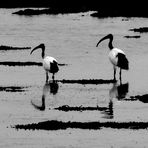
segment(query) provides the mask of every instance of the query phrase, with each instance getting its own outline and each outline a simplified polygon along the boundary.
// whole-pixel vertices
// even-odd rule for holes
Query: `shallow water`
[[[32,147],[48,146],[55,147],[105,147],[118,147],[120,146],[143,147],[147,145],[147,130],[148,118],[147,113],[148,109],[147,98],[143,102],[135,96],[148,94],[148,79],[147,75],[148,59],[147,43],[148,37],[146,33],[135,33],[128,30],[133,28],[146,27],[148,24],[148,19],[144,18],[124,18],[120,17],[116,18],[97,19],[90,16],[91,12],[74,14],[58,15],[44,15],[27,17],[23,16],[13,15],[11,13],[19,9],[0,9],[0,31],[1,45],[27,47],[34,47],[41,43],[45,43],[46,47],[46,53],[56,58],[62,64],[67,64],[60,67],[60,70],[56,76],[57,83],[53,83],[45,84],[45,73],[41,66],[34,65],[26,66],[7,66],[3,64],[0,65],[0,122],[1,126],[0,143],[0,147]],[[114,46],[123,49],[127,55],[130,65],[130,71],[123,71],[122,85],[118,80],[116,83],[93,84],[97,81],[110,81],[113,77],[113,69],[108,59],[108,41],[102,42],[99,47],[95,47],[98,40],[109,33],[114,33]],[[30,50],[18,50],[0,51],[0,62],[41,62],[41,51],[37,51],[30,55]],[[61,121],[67,125],[66,130],[51,130],[36,128],[35,126],[30,130],[10,128],[19,125],[25,125],[25,129],[30,125],[44,123],[46,128],[51,121]],[[106,129],[105,125],[107,122],[112,123],[130,123],[131,125],[129,128],[125,128],[117,129],[112,126]],[[133,130],[132,127],[132,121],[138,124],[146,123],[145,129],[139,127],[139,130]],[[78,82],[83,78],[87,82],[95,82],[92,84],[82,84]],[[140,35],[140,38],[125,38],[126,35]],[[68,126],[69,121],[71,124],[80,123],[79,128]],[[94,124],[104,124],[95,130],[91,126]],[[122,140],[130,134],[130,139],[126,138],[127,143]],[[83,129],[87,124],[90,128]]]

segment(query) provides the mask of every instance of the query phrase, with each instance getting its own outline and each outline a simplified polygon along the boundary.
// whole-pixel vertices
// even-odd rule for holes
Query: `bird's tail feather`
[[[52,61],[54,62],[50,63],[50,71],[51,73],[55,73],[59,71],[58,63],[56,61]]]
[[[118,53],[117,58],[118,56],[118,61],[117,66],[121,68],[122,69],[129,70],[129,63],[125,55],[121,53]]]

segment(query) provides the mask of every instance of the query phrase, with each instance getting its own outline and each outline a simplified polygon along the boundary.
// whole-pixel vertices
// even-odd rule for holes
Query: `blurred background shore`
[[[114,1],[116,0],[110,1],[100,1],[102,0],[94,1],[86,1],[82,0],[78,1],[74,1],[62,0],[63,1],[55,0],[37,0],[39,1],[33,0],[12,0],[14,1],[6,0],[2,0],[1,3],[0,7],[3,8],[17,8],[36,7],[42,7],[49,8],[56,12],[63,13],[71,13],[89,11],[95,11],[99,12],[97,13],[93,16],[104,17],[113,17],[117,16],[134,17],[148,17],[147,8],[147,3],[144,1]]]

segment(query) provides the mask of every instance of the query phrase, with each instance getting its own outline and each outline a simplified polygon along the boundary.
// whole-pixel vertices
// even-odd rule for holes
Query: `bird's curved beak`
[[[108,35],[99,40],[99,41],[96,46],[97,48],[98,46],[103,40],[110,39],[112,35],[110,34],[108,34]]]
[[[41,45],[41,44],[39,45],[32,49],[33,50],[29,53],[32,54],[36,49],[41,48],[42,48]]]
[[[98,45],[101,44],[99,43],[103,41],[101,40],[97,43],[96,47],[98,47]]]

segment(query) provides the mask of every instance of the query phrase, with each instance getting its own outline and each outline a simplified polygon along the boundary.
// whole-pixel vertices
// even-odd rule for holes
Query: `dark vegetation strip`
[[[65,8],[67,7],[50,7],[52,8],[40,9],[26,9],[17,11],[12,13],[12,14],[23,15],[31,16],[34,15],[39,15],[43,14],[52,15],[62,14],[75,13],[91,11],[97,11],[91,14],[92,17],[104,18],[109,17],[148,17],[147,12],[146,14],[144,13],[138,13],[134,12],[132,13],[128,12],[130,13],[125,13],[125,11],[124,10],[120,11],[120,10],[115,11],[108,9],[110,10],[106,9],[100,9],[98,10],[97,8],[81,7],[74,7],[76,8],[69,7]]]
[[[64,111],[68,112],[66,111],[95,111],[96,110],[101,111],[108,110],[108,107],[98,107],[100,106],[94,107],[85,107],[81,106],[77,107],[79,106],[73,107],[71,107],[67,105],[62,105],[64,106],[61,106],[57,108],[54,108],[57,110]]]
[[[148,94],[144,94],[146,95],[141,95],[131,96],[130,99],[136,101],[134,100],[138,100],[144,103],[148,103]]]
[[[12,13],[12,14],[25,15],[35,15],[46,14],[50,14],[50,10],[49,12],[50,9],[41,9],[43,10],[35,9],[27,9],[23,10],[20,10]]]
[[[0,48],[0,50],[24,50],[31,49],[31,47],[17,47],[7,46],[1,45]]]
[[[60,63],[57,64],[60,66],[68,66],[68,64]]]
[[[107,84],[114,83],[117,81],[110,79],[112,80],[95,79],[88,79],[74,80],[68,80],[62,79],[64,80],[58,80],[58,82],[65,83],[75,84],[73,83],[82,84]]]
[[[147,33],[148,31],[148,27],[139,27],[141,28],[137,28],[129,29],[129,31],[132,31],[142,33]]]
[[[8,61],[2,61],[4,62],[0,62],[0,65],[9,66],[42,66],[42,63],[40,62],[32,62],[30,61],[26,62],[22,62]],[[62,63],[57,65],[61,66],[66,66],[69,64],[64,64],[63,65]]]
[[[136,129],[134,130],[143,129],[147,129],[148,127],[148,122],[65,122],[54,120],[50,120],[52,121],[47,121],[36,123],[29,124],[23,125],[16,125],[11,127],[14,128],[18,129],[31,130],[64,130],[68,128],[80,129],[84,129],[95,130],[105,128],[122,129]]]
[[[12,0],[14,1],[6,0],[1,0],[1,5],[0,7],[7,8],[14,8],[18,7],[21,8],[34,7],[43,7],[50,8],[55,11],[52,13],[73,13],[87,11],[98,11],[98,13],[93,16],[100,17],[116,17],[120,16],[131,17],[148,17],[147,8],[147,1],[143,2],[135,1],[136,2],[128,1],[90,1],[82,0],[78,1],[72,0],[37,0],[39,1],[34,0],[30,0],[29,2],[26,0]]]
[[[72,13],[85,12],[89,10],[77,10],[73,11],[75,10],[66,9],[58,10],[60,9],[56,9],[50,8],[52,9],[40,9],[42,10],[36,9],[30,9],[20,10],[13,13],[14,14],[22,15],[26,15],[30,16],[34,15],[49,14],[54,15],[61,14]]]
[[[19,62],[7,61],[3,61],[5,62],[0,62],[0,65],[9,66],[42,66],[42,63],[40,62]]]
[[[123,37],[128,38],[137,38],[135,39],[142,37],[140,35],[130,36],[128,35]]]
[[[141,95],[131,96],[128,98],[125,97],[125,94],[124,96],[119,98],[118,96],[118,100],[129,101],[140,101],[144,103],[148,103],[148,94],[144,94],[146,95]]]
[[[25,91],[25,90],[27,87],[13,86],[0,86],[0,91],[11,92],[21,92]]]
[[[140,101],[144,103],[148,103],[148,94],[143,94],[145,95],[141,95],[131,96],[128,98],[127,99],[124,94],[124,97],[119,98],[121,99],[117,98],[120,100],[127,101]]]
[[[99,7],[92,9],[97,12],[95,12],[91,14],[92,17],[96,17],[101,19],[109,17],[125,17],[129,18],[134,17],[140,17],[147,18],[148,16],[148,14],[146,12],[146,6],[144,6],[144,3],[137,3],[137,6],[134,2],[134,7],[129,3],[119,4],[118,2],[116,3],[111,1],[106,3],[109,3],[107,4],[106,5],[110,6],[108,7],[104,5],[106,4],[102,5],[98,6]],[[138,11],[137,11],[140,7],[143,8],[140,12]]]

